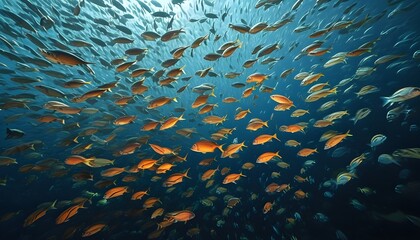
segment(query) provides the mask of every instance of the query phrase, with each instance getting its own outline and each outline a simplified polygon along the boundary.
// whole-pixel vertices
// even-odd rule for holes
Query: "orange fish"
[[[346,53],[346,57],[356,57],[368,52],[371,52],[371,48],[360,48],[356,49]]]
[[[168,163],[163,163],[163,164],[159,166],[156,170],[157,175],[158,174],[162,174],[166,173],[166,172],[171,170],[171,168],[175,165]]]
[[[146,199],[143,204],[143,206],[145,209],[152,208],[155,204],[159,202],[160,203],[161,203],[160,199],[155,197],[151,197],[147,199]]]
[[[248,88],[244,90],[242,94],[242,98],[246,98],[250,96],[255,89],[255,86]]]
[[[293,106],[293,100],[292,102],[289,98],[282,95],[274,94],[275,95],[271,95],[270,98],[274,101],[280,104],[285,104],[287,105],[292,104]]]
[[[113,167],[115,168],[111,168],[101,171],[101,176],[106,177],[112,177],[122,173],[126,171],[126,168],[124,167],[119,168],[117,167]]]
[[[152,219],[154,219],[159,216],[162,216],[164,212],[164,209],[163,208],[159,208],[157,209],[152,213],[151,218]]]
[[[191,179],[188,175],[187,177],[188,171],[191,169],[189,168],[183,173],[176,173],[171,175],[166,179],[162,185],[162,186],[167,187],[171,187],[176,184],[182,182],[184,177]]]
[[[335,146],[346,138],[346,137],[351,136],[353,135],[349,134],[350,130],[346,132],[348,133],[340,134],[336,135],[332,137],[325,143],[324,150],[330,149],[331,148]]]
[[[128,68],[137,63],[137,61],[133,61],[129,62],[123,63],[118,66],[117,65],[116,71],[118,72],[122,72],[127,70]]]
[[[70,218],[77,214],[79,209],[84,208],[83,204],[84,204],[85,201],[82,202],[76,205],[70,207],[63,211],[56,219],[56,224],[61,224],[68,221]]]
[[[241,143],[235,144],[233,144],[229,145],[222,153],[221,158],[225,158],[228,157],[232,158],[232,155],[236,153],[241,150],[242,150],[243,147],[248,147],[244,145],[244,142]]]
[[[130,116],[124,116],[120,117],[114,121],[114,125],[115,125],[119,126],[128,124],[133,123],[136,118],[135,114]]]
[[[270,141],[272,141],[273,138],[279,141],[280,141],[277,137],[276,133],[272,135],[265,134],[261,135],[254,139],[253,144],[254,145],[260,145]]]
[[[223,184],[234,183],[236,184],[236,181],[240,179],[240,177],[247,177],[241,173],[237,174],[233,173],[235,174],[230,174],[225,177],[223,181]]]
[[[157,125],[158,126],[160,122],[158,121],[154,121],[156,120],[148,119],[151,121],[149,122],[144,125],[143,126],[141,129],[141,131],[150,131],[156,129]]]
[[[208,153],[215,152],[213,151],[217,148],[222,152],[223,152],[223,148],[221,147],[225,144],[219,145],[211,141],[205,140],[201,140],[197,142],[191,147],[191,151],[203,153]]]
[[[133,193],[132,198],[131,196],[131,200],[140,200],[143,196],[148,195],[148,193],[149,189],[145,191],[140,191]]]
[[[212,162],[217,160],[216,159],[215,157],[213,158],[209,158],[201,160],[199,163],[200,166],[207,166],[211,165]]]
[[[222,102],[227,103],[234,103],[239,101],[239,100],[233,97],[227,97],[223,99]]]
[[[176,155],[177,153],[173,152],[175,151],[169,148],[159,146],[155,144],[149,144],[152,149],[157,153],[161,155],[169,155],[171,154]]]
[[[104,229],[107,225],[105,224],[95,224],[93,225],[92,225],[86,228],[82,235],[82,237],[88,237],[93,235],[99,232]]]
[[[126,186],[122,186],[124,187],[115,187],[108,190],[104,195],[104,199],[109,199],[117,197],[124,195],[123,194],[128,192],[128,187]]]
[[[286,192],[290,190],[291,189],[290,184],[281,184],[278,190],[276,191],[281,192]]]
[[[292,133],[299,132],[306,133],[304,132],[305,126],[302,126],[295,124],[293,125],[284,125],[279,128],[280,130],[280,131]]]
[[[210,169],[203,173],[202,177],[201,175],[201,180],[204,181],[205,181],[213,177],[217,170],[218,172],[219,168],[218,166],[216,169]]]
[[[211,115],[206,117],[202,120],[204,123],[210,124],[213,124],[217,125],[222,124],[225,120],[226,122],[226,119],[227,115],[223,116],[225,117],[220,117],[215,115]]]
[[[290,110],[291,107],[294,107],[294,104],[279,104],[275,106],[274,109],[276,111],[283,111]]]
[[[201,108],[200,109],[198,113],[200,114],[204,114],[209,112],[213,110],[214,107],[218,107],[217,103],[215,104],[207,104],[205,105]]]
[[[160,128],[160,130],[164,130],[174,127],[178,121],[182,120],[186,120],[183,118],[183,114],[179,117],[171,117],[167,119],[167,120],[163,122]]]
[[[327,120],[317,120],[313,125],[314,127],[321,128],[333,125],[334,123],[333,121]]]
[[[177,102],[177,100],[176,98],[160,97],[155,99],[151,101],[150,101],[147,107],[147,109],[155,109],[155,108],[163,106],[170,103],[172,101]]]
[[[137,148],[138,148],[142,145],[140,143],[134,142],[135,143],[130,143],[126,145],[119,151],[118,150],[118,154],[123,155],[127,155],[131,154],[135,152]]]
[[[207,95],[205,94],[198,96],[192,104],[191,106],[192,108],[196,108],[201,106],[207,103],[208,98],[211,96],[216,97],[216,95],[214,93],[214,88],[211,93]]]
[[[255,82],[257,84],[262,84],[262,82],[266,80],[273,75],[271,74],[272,75],[268,75],[260,73],[254,73],[250,75],[249,75],[246,80],[247,83],[250,83]]]
[[[140,161],[137,166],[138,169],[144,170],[152,168],[159,160],[149,159],[144,159]]]
[[[235,115],[235,120],[239,120],[244,118],[249,113],[251,113],[250,109],[245,110],[241,111]]]
[[[183,211],[172,212],[165,215],[168,219],[169,221],[174,222],[186,222],[194,218],[195,216],[196,215],[192,212],[188,210],[181,210]]]
[[[268,121],[264,122],[260,119],[256,118],[252,119],[251,119],[248,124],[246,128],[246,129],[251,131],[255,131],[263,127],[268,127]]]
[[[140,95],[147,91],[148,91],[148,87],[144,85],[143,85],[145,78],[142,79],[136,82],[131,86],[131,90],[132,94],[136,95]]]
[[[273,159],[275,157],[282,158],[279,154],[279,152],[266,152],[262,154],[257,158],[256,163],[265,163],[265,164],[269,161]]]
[[[308,197],[308,193],[306,193],[299,189],[300,190],[297,190],[294,194],[295,199],[303,199]]]
[[[297,155],[302,157],[306,157],[315,153],[318,153],[316,148],[314,149],[306,148],[304,148],[300,150],[297,154]]]
[[[294,175],[294,178],[297,182],[301,183],[308,182],[308,177],[304,178],[300,176],[296,175],[295,177]]]
[[[272,183],[268,185],[265,189],[266,192],[269,193],[280,192],[279,189],[280,189],[280,185],[276,183]]]
[[[26,227],[32,224],[36,221],[42,217],[46,215],[47,211],[52,209],[56,209],[55,206],[57,200],[56,200],[48,207],[41,208],[37,210],[31,214],[25,219],[24,224],[23,226]]]
[[[96,158],[94,157],[89,158],[85,158],[81,156],[77,155],[73,155],[67,158],[66,157],[65,163],[68,165],[76,165],[82,163],[88,166],[92,167],[93,165],[93,163]]]
[[[273,205],[274,204],[270,202],[266,202],[263,208],[263,213],[266,214],[270,211],[272,210]]]

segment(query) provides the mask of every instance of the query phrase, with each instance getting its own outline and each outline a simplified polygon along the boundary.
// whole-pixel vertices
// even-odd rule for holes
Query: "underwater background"
[[[299,1],[263,0],[258,1],[162,0],[143,1],[123,0],[44,0],[0,0],[0,116],[3,135],[0,141],[0,238],[6,239],[304,239],[416,239],[420,232],[420,192],[419,81],[419,1],[399,0],[355,1]],[[216,170],[206,180],[202,179],[207,170]],[[271,155],[268,160],[260,162],[261,154]],[[169,164],[171,169],[161,172],[159,168]],[[152,160],[147,167],[138,163]],[[311,100],[310,95],[320,99]]]

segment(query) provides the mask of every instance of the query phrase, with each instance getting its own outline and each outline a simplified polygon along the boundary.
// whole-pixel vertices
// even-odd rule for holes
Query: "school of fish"
[[[3,0],[0,9],[0,117],[5,135],[0,144],[0,190],[1,194],[0,231],[7,239],[75,239],[92,237],[102,239],[374,239],[382,233],[374,227],[399,225],[408,234],[420,233],[420,211],[409,207],[420,200],[420,147],[418,110],[420,85],[416,78],[420,72],[420,34],[411,19],[419,9],[418,1],[402,0],[380,0],[376,3],[344,0],[248,0],[146,0],[58,0]],[[343,218],[352,220],[352,214],[365,221],[351,230]],[[368,178],[373,173],[383,172],[384,181]],[[357,227],[370,223],[374,226],[364,234]],[[387,194],[390,199],[377,200]],[[392,236],[397,233],[389,227]]]

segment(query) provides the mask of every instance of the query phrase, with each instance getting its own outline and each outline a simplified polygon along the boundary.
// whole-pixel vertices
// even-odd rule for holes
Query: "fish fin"
[[[384,107],[390,103],[391,103],[392,106],[392,103],[389,97],[381,97],[381,98],[383,101],[383,107]]]
[[[57,209],[55,206],[57,202],[57,200],[56,200],[47,208],[50,209]]]
[[[217,146],[218,150],[219,149],[223,154],[224,152],[223,148],[222,148],[224,144]]]
[[[189,179],[190,179],[192,178],[187,175],[190,169],[191,168],[188,168],[183,175],[185,175],[183,176]]]

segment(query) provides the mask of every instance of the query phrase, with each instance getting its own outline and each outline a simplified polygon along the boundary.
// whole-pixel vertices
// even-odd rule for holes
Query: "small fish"
[[[92,62],[88,62],[79,57],[72,53],[60,50],[52,50],[40,49],[41,54],[47,59],[50,61],[54,63],[73,66],[78,65],[94,64]]]
[[[25,134],[22,130],[16,129],[14,129],[6,128],[6,138],[4,139],[15,139],[23,137]]]
[[[385,135],[381,134],[376,134],[378,135],[374,135],[371,139],[369,147],[374,148],[382,144],[387,138]]]

